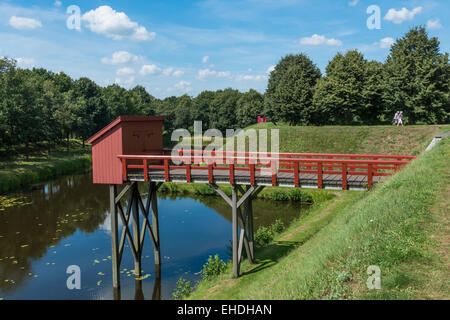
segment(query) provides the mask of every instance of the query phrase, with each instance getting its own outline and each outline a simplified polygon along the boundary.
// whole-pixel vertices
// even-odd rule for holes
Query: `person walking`
[[[394,116],[394,125],[397,125],[398,123],[398,118],[400,113],[401,112],[397,111]]]
[[[404,126],[403,121],[403,113],[401,110],[397,118],[397,126]]]

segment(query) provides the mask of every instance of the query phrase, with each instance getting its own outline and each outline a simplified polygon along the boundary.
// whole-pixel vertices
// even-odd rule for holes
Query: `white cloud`
[[[171,74],[175,77],[180,77],[184,75],[184,72],[180,70],[178,70],[176,71]]]
[[[129,17],[123,12],[118,12],[108,6],[101,6],[96,9],[88,12],[83,15],[81,19],[87,23],[87,27],[93,32],[100,34],[103,34],[115,40],[120,40],[126,37],[138,41],[144,41],[153,40],[156,34],[153,32],[148,32],[145,27],[137,25],[138,23],[131,21]]]
[[[386,37],[386,38],[381,39],[379,44],[380,48],[386,49],[391,47],[394,43],[395,41],[394,39],[390,37]]]
[[[150,65],[146,65],[142,66],[142,67],[139,73],[142,75],[153,75],[157,74],[161,72],[161,69],[154,64]]]
[[[113,53],[112,57],[110,58],[105,57],[100,60],[104,64],[111,64],[115,65],[128,63],[131,62],[135,62],[139,61],[139,57],[126,51],[118,51]]]
[[[202,63],[206,64],[208,61],[210,57],[208,56],[204,56],[202,59]]]
[[[237,82],[238,81],[255,81],[257,82],[264,81],[268,78],[264,75],[240,75],[236,77]]]
[[[412,20],[416,14],[418,14],[422,12],[422,7],[417,7],[411,10],[411,11],[404,7],[400,10],[396,10],[392,8],[390,9],[384,18],[384,19],[392,22],[396,24],[400,24],[403,22],[408,20]]]
[[[167,68],[162,71],[163,75],[168,76],[180,77],[184,75],[184,72],[180,70],[176,70],[172,67],[168,67],[170,68]]]
[[[186,91],[186,89],[190,89],[188,90],[189,92],[191,88],[189,87],[191,84],[190,82],[182,80],[183,81],[181,81],[174,85],[174,88],[181,90]]]
[[[131,75],[135,73],[135,70],[133,68],[125,67],[117,70],[117,75]]]
[[[433,20],[428,20],[427,23],[427,28],[430,29],[442,29],[443,27],[440,22],[440,19],[431,19]]]
[[[57,0],[54,2],[54,6],[59,7],[62,5],[62,2],[58,0]]]
[[[359,0],[353,0],[347,4],[350,6],[356,6],[359,2]]]
[[[168,76],[172,75],[172,74],[174,70],[174,68],[170,67],[165,69],[161,72],[165,75]]]
[[[276,66],[274,65],[272,66],[271,66],[267,69],[266,73],[269,74],[274,71]]]
[[[116,77],[115,80],[115,82],[116,84],[128,87],[130,87],[133,83],[135,79],[136,78],[132,77],[125,79],[120,78]]]
[[[340,46],[343,44],[342,41],[335,39],[332,38],[328,39],[326,37],[322,35],[315,34],[310,37],[305,37],[300,40],[300,43],[304,45],[315,45],[313,46],[321,45],[336,46]]]
[[[9,25],[17,29],[22,30],[29,30],[38,28],[42,27],[42,23],[38,20],[30,18],[26,18],[22,17],[12,16],[9,21]]]
[[[211,77],[220,78],[229,78],[231,77],[231,73],[228,71],[219,72],[206,68],[208,69],[202,69],[198,71],[197,79],[203,80],[206,78],[213,78]]]
[[[17,62],[18,67],[23,68],[33,68],[35,65],[35,60],[32,58],[26,58],[20,57],[15,59]]]

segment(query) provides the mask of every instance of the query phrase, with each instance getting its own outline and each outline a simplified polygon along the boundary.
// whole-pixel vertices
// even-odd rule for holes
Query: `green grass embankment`
[[[257,195],[257,199],[261,199],[277,201],[297,201],[307,203],[320,203],[328,200],[332,198],[333,194],[326,190],[307,190],[294,188],[267,187]],[[171,183],[164,183],[157,192],[164,194],[177,195],[184,195],[189,194],[199,196],[215,196],[219,197],[219,195],[210,185],[206,184]],[[221,190],[230,197],[232,192],[230,185],[220,185]]]
[[[450,125],[423,125],[399,127],[390,126],[291,126],[283,124],[261,123],[245,128],[245,130],[252,129],[258,130],[265,129],[279,129],[279,152],[286,152],[309,153],[336,153],[367,154],[417,155],[425,149],[437,133],[450,131]],[[209,145],[211,141],[206,141],[200,142],[205,146]],[[268,147],[270,148],[270,140],[271,136],[268,132]],[[226,140],[218,139],[217,143],[221,143]],[[194,143],[194,138],[191,138],[192,144]]]
[[[22,189],[29,189],[34,184],[45,181],[67,174],[80,173],[90,171],[92,163],[90,147],[83,148],[77,141],[72,142],[71,151],[65,151],[63,146],[55,150],[49,155],[45,152],[36,152],[27,156],[17,156],[13,159],[5,160],[0,161],[0,193],[5,193]]]
[[[257,265],[250,265],[246,260],[242,266],[243,277],[232,279],[230,265],[226,273],[213,280],[201,282],[190,298],[195,299],[403,299],[424,298],[449,299],[448,221],[450,172],[448,168],[450,155],[450,139],[445,139],[429,152],[425,153],[397,175],[370,191],[361,193],[341,192],[339,196],[316,207],[306,217],[296,221],[269,246],[257,249]],[[379,266],[381,273],[381,290],[368,290],[366,283],[368,266]]]

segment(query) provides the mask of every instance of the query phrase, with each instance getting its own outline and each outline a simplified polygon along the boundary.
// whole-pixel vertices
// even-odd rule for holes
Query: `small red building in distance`
[[[166,117],[156,116],[121,116],[87,140],[92,146],[93,180],[95,184],[123,184],[122,167],[121,161],[117,156],[126,154],[133,155],[163,155],[163,122]]]
[[[265,116],[259,115],[258,116],[257,120],[258,122],[256,123],[265,123],[267,122],[267,118]]]

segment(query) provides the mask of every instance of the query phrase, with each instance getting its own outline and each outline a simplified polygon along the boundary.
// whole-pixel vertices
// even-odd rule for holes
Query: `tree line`
[[[243,93],[230,88],[216,91],[204,91],[195,97],[187,95],[157,99],[140,86],[127,90],[115,84],[103,88],[88,78],[73,79],[63,72],[55,73],[41,68],[27,69],[18,68],[14,59],[0,58],[0,146],[7,149],[19,145],[37,144],[44,141],[59,143],[74,137],[84,140],[121,115],[166,115],[165,130],[169,133],[178,127],[191,129],[195,120],[203,120],[203,128],[215,128],[222,130],[229,128],[242,128],[255,123],[259,114],[267,116],[269,121],[287,123],[293,125],[367,125],[391,123],[395,111],[402,110],[408,124],[450,123],[449,81],[450,77],[449,56],[440,52],[438,39],[429,37],[424,27],[414,27],[403,37],[394,43],[385,62],[368,61],[357,49],[338,54],[327,64],[325,76],[305,54],[288,55],[281,59],[270,75],[266,92],[262,94],[253,89]]]

